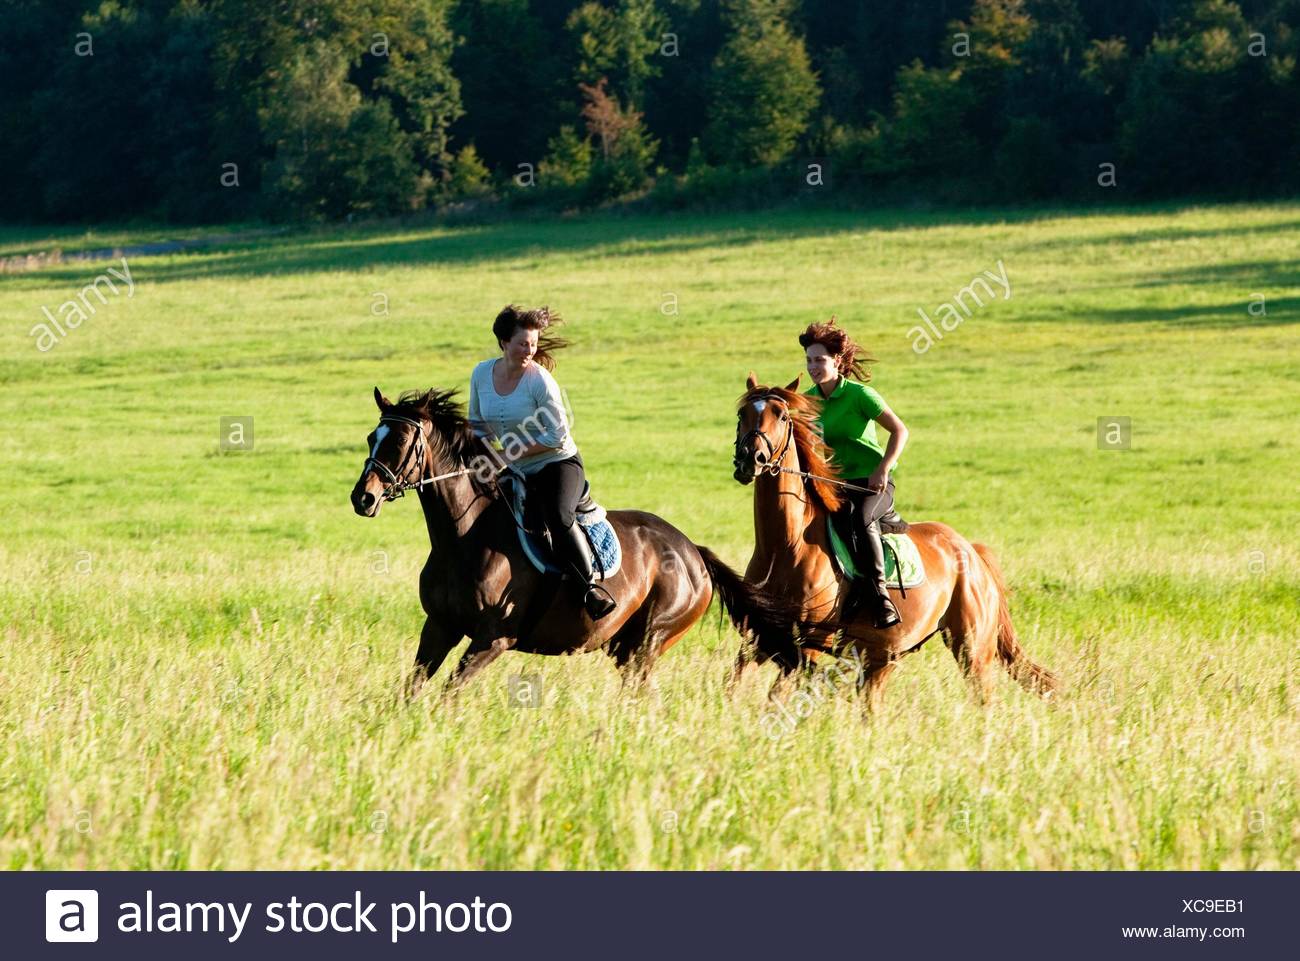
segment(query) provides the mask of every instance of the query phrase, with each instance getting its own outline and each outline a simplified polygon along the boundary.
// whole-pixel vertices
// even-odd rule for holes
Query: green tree
[[[1126,88],[1131,68],[1131,58],[1126,41],[1121,37],[1092,40],[1084,54],[1083,78],[1102,95],[1109,96]]]
[[[407,207],[416,192],[418,169],[409,137],[400,127],[386,101],[363,103],[360,91],[347,80],[348,63],[345,54],[319,39],[300,49],[278,76],[260,116],[265,138],[275,151],[262,177],[273,211],[285,217],[334,218],[355,212],[391,213]]]
[[[27,104],[32,136],[28,171],[39,186],[39,208],[45,215],[82,221],[163,212],[176,200],[204,190],[209,201],[217,184],[217,170],[208,166],[213,87],[207,64],[210,37],[206,15],[192,3],[135,4],[107,2],[84,14],[77,13],[54,32],[58,51]],[[197,209],[183,204],[171,212],[179,216],[194,215]],[[75,48],[80,34],[88,36],[79,56]]]
[[[588,182],[589,200],[598,201],[623,195],[641,189],[647,183],[657,144],[644,129],[641,113],[621,107],[617,99],[607,92],[605,78],[594,85],[581,84],[580,89],[585,101],[582,113],[588,132],[598,151],[593,161]]]
[[[1035,35],[1036,24],[1029,14],[1024,0],[975,0],[968,20],[950,23],[951,36],[967,38],[967,53],[959,56],[957,43],[948,48],[946,60],[952,65],[966,110],[961,120],[962,136],[978,144],[985,155],[1004,135],[1009,117],[1034,112],[1033,97],[1025,95],[1027,73],[1026,46]]]
[[[704,139],[711,156],[724,163],[743,165],[774,165],[788,158],[806,128],[821,94],[803,42],[793,34],[786,22],[787,4],[778,0],[738,0],[728,12],[733,32],[714,61],[709,93],[709,120]]]
[[[438,177],[450,164],[449,128],[463,113],[460,85],[452,70],[452,58],[455,42],[449,23],[450,4],[444,0],[384,0],[376,5],[378,14],[370,25],[368,37],[363,36],[365,59],[378,66],[371,88],[374,94],[387,99],[403,130],[408,133],[418,164]]]
[[[977,143],[968,131],[967,125],[973,99],[970,91],[962,85],[960,69],[926,68],[919,60],[900,70],[897,77],[892,116],[884,126],[878,152],[882,172],[901,174],[915,173],[926,176],[942,173],[960,173],[976,167]]]
[[[78,66],[89,67],[86,58],[72,58],[72,45],[91,0],[0,0],[0,147],[0,170],[5,172],[10,189],[0,190],[0,217],[36,219],[46,216],[50,178],[89,173],[71,159],[81,156],[75,138],[76,92],[92,71],[86,69],[70,75],[63,74],[75,59]],[[15,180],[27,177],[38,189],[15,189]],[[74,188],[66,180],[54,192],[66,196]],[[54,128],[65,123],[75,124],[66,132]],[[60,91],[45,92],[64,83],[73,84]],[[87,90],[88,98],[106,92]],[[59,145],[51,150],[51,141]]]
[[[940,54],[951,46],[950,21],[967,13],[971,0],[801,0],[799,7],[810,57],[822,80],[827,102],[825,106],[837,123],[859,127],[869,122],[871,113],[889,110],[898,68],[919,59],[931,67],[941,61]]]
[[[668,21],[657,8],[654,0],[619,0],[613,8],[594,2],[585,2],[570,14],[566,26],[577,42],[576,80],[581,83],[593,84],[604,76],[618,94],[633,108],[643,107],[647,82],[661,73],[657,60]]]
[[[994,174],[1004,196],[1018,200],[1039,199],[1050,196],[1059,190],[1065,160],[1058,132],[1050,122],[1037,116],[1013,118],[994,156]]]
[[[1000,186],[1013,197],[1045,196],[1055,189],[1057,169],[1065,154],[1057,148],[1061,130],[1052,121],[1058,105],[1076,99],[1085,88],[1077,73],[1082,29],[1073,0],[975,0],[967,18],[950,22],[941,66],[926,67],[919,59],[897,73],[891,116],[880,125],[880,138],[866,144],[865,156],[875,172],[932,177],[939,175]],[[1051,13],[1046,25],[1039,24],[1029,13],[1031,5]]]
[[[539,167],[539,182],[545,187],[573,188],[585,184],[590,175],[593,161],[592,145],[590,139],[579,135],[571,125],[565,125],[548,143],[547,155]]]
[[[489,168],[513,176],[519,163],[537,163],[544,152],[547,138],[579,108],[573,92],[571,62],[566,59],[569,38],[563,29],[564,10],[559,24],[553,29],[526,0],[463,0],[453,9],[452,26],[456,36],[463,38],[452,58],[452,70],[459,79],[465,114],[451,129],[456,142],[472,142]]]
[[[1251,31],[1238,5],[1222,0],[1203,0],[1170,25],[1169,35],[1156,38],[1135,67],[1120,112],[1120,150],[1130,183],[1139,189],[1157,193],[1190,192],[1212,190],[1239,192],[1267,182],[1281,171],[1274,158],[1287,155],[1293,142],[1294,116],[1279,115],[1276,107],[1286,95],[1287,79],[1273,74],[1267,57],[1250,57]]]
[[[708,92],[713,62],[728,36],[720,6],[715,0],[659,0],[667,22],[656,63],[660,66],[659,74],[648,78],[644,108],[647,126],[661,142],[660,156],[668,163],[679,169],[684,165],[692,140],[701,137],[708,119]]]
[[[442,192],[443,196],[452,200],[480,198],[491,194],[490,172],[480,159],[473,144],[462,147],[454,156],[451,163],[450,173]]]
[[[448,21],[451,0],[283,0],[271,6],[256,0],[211,0],[216,29],[212,61],[219,97],[213,120],[214,136],[226,161],[239,163],[245,183],[257,191],[261,172],[275,177],[262,192],[279,215],[335,216],[359,211],[404,209],[419,191],[412,188],[412,177],[440,183],[448,177],[450,126],[462,114],[459,86],[450,68],[454,40]],[[306,117],[306,107],[285,102],[285,97],[302,96],[322,111],[318,118]],[[341,195],[346,189],[361,191],[349,199]],[[308,74],[315,68],[322,72],[314,81]]]

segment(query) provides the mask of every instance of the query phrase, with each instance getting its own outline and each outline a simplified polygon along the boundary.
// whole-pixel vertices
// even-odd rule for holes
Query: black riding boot
[[[885,577],[884,547],[878,521],[873,521],[865,528],[865,535],[860,538],[862,568],[859,573],[862,583],[854,587],[869,595],[874,602],[873,607],[874,626],[879,629],[885,629],[900,623],[901,619],[889,595]]]
[[[554,546],[563,563],[577,574],[582,605],[592,619],[597,620],[611,613],[617,606],[607,589],[595,582],[591,573],[594,559],[586,535],[576,521],[556,535]]]

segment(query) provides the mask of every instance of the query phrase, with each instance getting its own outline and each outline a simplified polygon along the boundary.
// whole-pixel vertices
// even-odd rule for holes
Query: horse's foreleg
[[[410,700],[417,696],[426,681],[435,674],[449,653],[461,640],[461,634],[437,622],[432,616],[428,616],[422,629],[414,667],[406,685],[406,699]]]
[[[509,639],[501,637],[490,641],[477,639],[473,640],[449,679],[446,690],[450,693],[460,687],[512,646]]]

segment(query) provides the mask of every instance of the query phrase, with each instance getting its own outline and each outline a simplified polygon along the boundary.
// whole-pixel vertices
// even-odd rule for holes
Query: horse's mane
[[[433,426],[433,440],[441,443],[443,450],[459,467],[472,468],[485,457],[485,446],[470,427],[466,413],[457,399],[455,389],[440,391],[434,387],[424,391],[410,390],[403,392],[392,409],[392,413],[417,419],[422,415],[428,417]],[[468,474],[476,492],[494,497],[498,494],[497,485],[483,481],[478,470]]]
[[[760,385],[746,392],[739,401],[738,408],[770,396],[775,396],[786,404],[793,426],[793,436],[802,471],[824,477],[839,478],[839,468],[829,459],[817,428],[818,408],[813,398],[781,387]],[[830,513],[836,512],[843,502],[836,486],[821,480],[805,479],[805,485],[813,500]]]

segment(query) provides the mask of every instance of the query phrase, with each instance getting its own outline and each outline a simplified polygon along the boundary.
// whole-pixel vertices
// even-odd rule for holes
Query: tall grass
[[[990,216],[946,211],[601,219],[479,227],[313,231],[188,255],[134,259],[135,296],[113,299],[45,354],[28,330],[103,269],[73,263],[2,279],[0,412],[8,429],[0,566],[0,863],[12,868],[1295,868],[1300,861],[1296,744],[1300,743],[1300,578],[1296,545],[1298,207],[1274,205]],[[913,431],[897,477],[903,515],[945,521],[998,550],[1013,590],[1012,610],[1030,655],[1062,674],[1068,690],[1055,706],[1032,700],[1008,680],[979,708],[938,640],[902,663],[879,717],[866,723],[850,690],[833,690],[784,737],[769,737],[766,675],[725,700],[722,686],[738,640],[711,615],[659,663],[651,692],[625,694],[608,658],[502,658],[454,700],[397,698],[421,622],[414,582],[429,547],[414,499],[390,504],[374,522],[353,517],[346,499],[376,415],[369,389],[464,385],[473,362],[491,354],[490,319],[504,302],[548,303],[570,319],[558,370],[596,495],[606,506],[651,509],[742,567],[752,544],[752,493],[729,478],[734,406],[748,370],[783,384],[802,370],[797,330],[834,312],[881,358],[873,381]],[[1000,258],[1013,294],[979,309],[923,356],[911,351],[907,329]],[[218,452],[218,417],[253,415],[254,450]],[[1097,418],[1131,417],[1132,450],[1098,450]],[[507,682],[521,673],[540,679],[540,707],[512,706]],[[5,247],[25,250],[23,235],[7,229]]]

